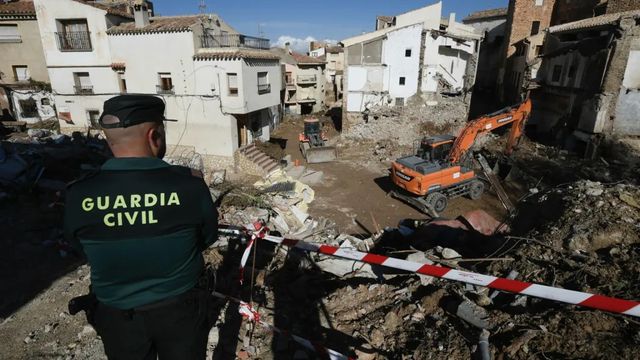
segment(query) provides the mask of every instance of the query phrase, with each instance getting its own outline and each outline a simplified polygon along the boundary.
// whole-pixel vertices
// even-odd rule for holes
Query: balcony
[[[77,31],[75,32],[59,32],[55,33],[59,50],[64,52],[83,51],[92,51],[92,48],[90,36],[90,32],[86,31]]]
[[[270,43],[268,39],[254,37],[237,34],[226,34],[224,35],[206,35],[200,36],[202,48],[245,48],[266,50],[270,49]]]
[[[317,83],[317,76],[315,75],[298,75],[297,78],[297,83],[300,84],[304,85],[309,84],[313,84]]]
[[[174,86],[171,86],[157,85],[156,88],[158,94],[174,94]]]
[[[258,94],[263,94],[270,93],[271,91],[271,85],[269,84],[258,84]]]
[[[85,86],[74,86],[74,88],[75,94],[82,95],[87,95],[94,94],[93,86],[89,86],[83,85]]]

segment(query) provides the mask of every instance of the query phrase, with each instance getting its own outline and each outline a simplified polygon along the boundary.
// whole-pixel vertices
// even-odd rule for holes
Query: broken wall
[[[634,47],[638,50],[632,50],[630,53],[625,74],[623,80],[623,84],[620,90],[615,115],[615,119],[613,129],[615,134],[634,135],[640,135],[640,120],[638,116],[640,113],[640,40],[636,40]]]

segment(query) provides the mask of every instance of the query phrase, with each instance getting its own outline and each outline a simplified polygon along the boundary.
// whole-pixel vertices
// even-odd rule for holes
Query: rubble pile
[[[466,105],[462,102],[453,100],[449,101],[444,100],[433,106],[422,105],[410,105],[403,107],[374,107],[365,114],[365,120],[352,125],[343,134],[347,139],[356,140],[367,140],[375,142],[384,141],[390,141],[401,146],[411,146],[421,135],[450,133],[454,133],[463,126],[467,118]]]

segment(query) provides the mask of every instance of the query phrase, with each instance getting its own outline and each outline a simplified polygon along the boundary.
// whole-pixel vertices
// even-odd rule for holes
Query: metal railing
[[[78,31],[74,32],[57,32],[56,35],[59,50],[64,51],[92,51],[92,48],[90,36],[90,32],[86,31]]]
[[[21,36],[18,34],[13,35],[11,34],[6,34],[4,35],[0,35],[0,43],[10,43],[21,42]]]
[[[88,86],[84,85],[86,86],[74,86],[75,94],[81,95],[92,94],[94,93],[93,86]]]
[[[261,49],[266,50],[270,49],[270,43],[268,39],[254,37],[237,34],[225,34],[223,35],[204,35],[200,36],[202,48],[222,48],[226,47],[239,48],[244,48]]]
[[[174,86],[169,87],[161,85],[157,85],[156,88],[158,94],[174,94]]]
[[[269,84],[258,84],[258,93],[261,94],[270,93],[271,91],[271,85]]]
[[[302,84],[312,84],[317,82],[317,76],[315,75],[298,75],[297,78],[297,83]]]

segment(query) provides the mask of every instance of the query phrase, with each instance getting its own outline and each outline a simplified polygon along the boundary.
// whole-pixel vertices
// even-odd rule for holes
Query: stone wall
[[[508,45],[506,57],[510,57],[514,54],[515,50],[514,44],[531,35],[532,24],[535,20],[540,22],[540,32],[549,27],[551,23],[554,7],[556,0],[543,0],[541,5],[535,5],[535,0],[510,0],[507,24],[507,31]]]
[[[640,1],[636,0],[608,0],[607,13],[614,13],[633,10],[640,10]]]

